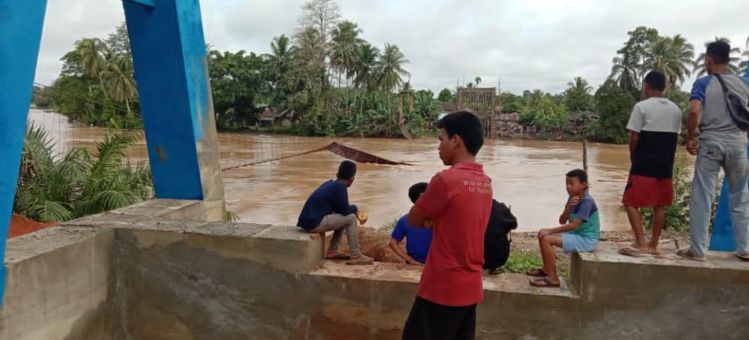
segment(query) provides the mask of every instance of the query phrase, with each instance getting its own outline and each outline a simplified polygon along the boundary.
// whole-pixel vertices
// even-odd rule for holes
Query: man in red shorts
[[[482,165],[475,162],[475,157],[483,143],[483,128],[480,120],[470,112],[455,112],[445,116],[436,124],[439,131],[439,155],[444,164],[452,167],[435,175],[408,214],[408,223],[415,227],[433,227],[433,238],[412,309],[404,327],[403,339],[475,339],[476,306],[483,298],[482,276],[484,259],[484,237],[492,206],[492,181],[484,174]]]
[[[682,113],[676,104],[663,97],[667,79],[663,73],[653,70],[644,78],[642,94],[646,99],[637,103],[632,111],[627,128],[631,133],[629,147],[632,166],[622,201],[625,207],[636,241],[632,246],[618,250],[620,254],[632,256],[656,255],[660,235],[664,225],[666,207],[671,205],[673,200],[673,185],[672,181],[673,167],[678,138],[681,129]],[[648,243],[644,235],[642,218],[639,211],[640,208],[654,208],[652,238]]]

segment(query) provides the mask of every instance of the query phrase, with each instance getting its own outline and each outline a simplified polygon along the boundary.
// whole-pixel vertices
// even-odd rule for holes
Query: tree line
[[[284,132],[308,135],[365,136],[399,136],[404,128],[416,135],[426,133],[441,110],[440,102],[455,102],[455,90],[445,88],[437,96],[429,90],[413,90],[406,67],[409,61],[397,45],[388,43],[379,48],[364,39],[362,30],[356,23],[342,18],[335,0],[309,0],[304,5],[298,28],[291,36],[281,35],[271,39],[269,53],[259,54],[243,51],[220,51],[207,46],[208,63],[217,126],[221,131],[256,129],[262,111],[266,110],[288,125],[271,129]],[[663,36],[654,28],[638,27],[628,33],[628,38],[613,58],[610,76],[596,89],[580,77],[573,77],[564,93],[552,94],[536,89],[517,94],[506,92],[497,95],[504,113],[519,112],[519,122],[539,135],[549,137],[567,134],[584,135],[593,140],[604,142],[623,143],[627,138],[625,127],[631,108],[640,96],[641,81],[645,73],[651,70],[662,71],[668,78],[668,97],[686,110],[688,95],[680,89],[689,75],[704,75],[704,53],[695,56],[695,47],[681,35]],[[127,31],[124,23],[105,39],[87,38],[77,41],[73,49],[61,57],[65,65],[53,86],[35,89],[34,103],[42,107],[53,107],[73,120],[89,124],[122,128],[136,128],[142,126]],[[749,58],[749,38],[744,49],[732,50],[731,67],[736,73],[745,72]],[[479,86],[481,78],[477,77],[467,87]],[[588,120],[583,129],[579,126],[588,118],[598,118]]]

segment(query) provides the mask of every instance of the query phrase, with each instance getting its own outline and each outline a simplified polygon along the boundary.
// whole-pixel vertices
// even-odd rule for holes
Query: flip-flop
[[[622,255],[630,256],[635,257],[641,257],[643,256],[652,254],[650,248],[639,248],[631,247],[632,246],[624,248],[619,249],[618,253]]]
[[[558,288],[562,285],[559,283],[555,283],[551,281],[548,277],[541,277],[543,278],[538,278],[530,280],[529,281],[530,286],[542,288]]]
[[[749,261],[749,253],[736,253],[735,256],[741,260],[745,261]]]
[[[335,254],[326,256],[325,259],[330,260],[349,260],[351,257],[348,255],[341,253],[337,253]]]
[[[533,277],[546,277],[549,275],[548,274],[544,272],[542,268],[536,268],[538,269],[534,269],[528,270],[525,274],[525,275]]]
[[[347,265],[372,265],[374,261],[372,258],[364,255],[355,258],[353,258],[347,261],[346,262]]]

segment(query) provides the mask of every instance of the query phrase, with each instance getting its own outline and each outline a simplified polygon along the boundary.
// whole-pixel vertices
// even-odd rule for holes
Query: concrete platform
[[[6,263],[8,269],[7,294],[0,316],[0,339],[268,339],[398,339],[414,298],[421,267],[379,262],[371,266],[349,266],[340,261],[323,261],[320,235],[305,233],[294,227],[164,218],[158,209],[165,209],[172,215],[188,216],[191,203],[160,201],[93,216],[12,239],[8,243]],[[603,249],[595,253],[573,255],[570,282],[560,289],[531,288],[525,275],[505,274],[484,277],[485,300],[478,306],[477,339],[749,339],[749,265],[728,254],[711,253],[707,263],[679,259],[675,256],[633,258],[620,255],[613,249]]]

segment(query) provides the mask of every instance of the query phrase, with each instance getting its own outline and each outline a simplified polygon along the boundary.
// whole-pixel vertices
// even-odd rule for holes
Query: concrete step
[[[316,276],[342,278],[357,280],[383,281],[407,283],[413,285],[414,292],[419,281],[423,267],[403,264],[376,262],[372,265],[356,266],[346,265],[344,261],[324,260],[317,269],[312,271],[311,275]],[[522,274],[504,273],[495,276],[484,274],[483,283],[486,296],[497,293],[512,294],[522,294],[576,299],[580,298],[570,290],[568,284],[563,279],[561,288],[536,288],[529,285],[529,277]]]

